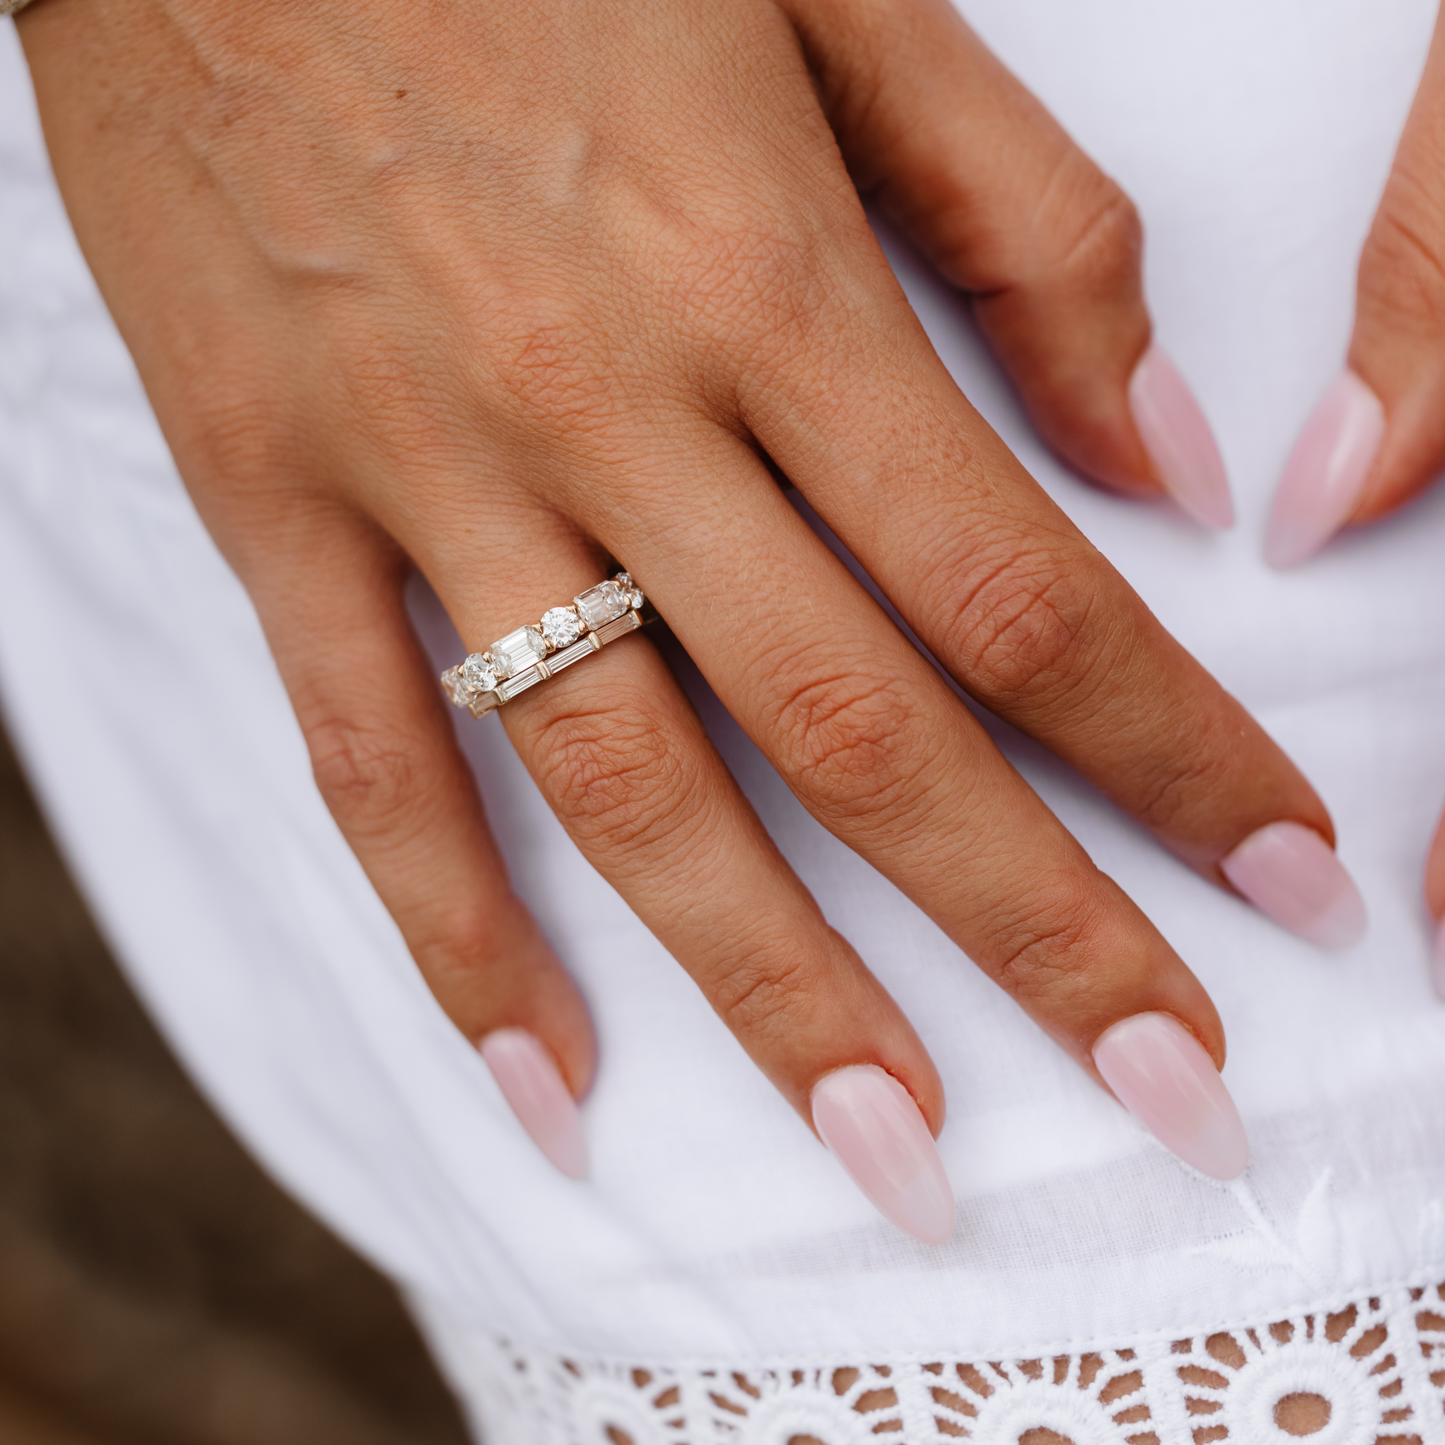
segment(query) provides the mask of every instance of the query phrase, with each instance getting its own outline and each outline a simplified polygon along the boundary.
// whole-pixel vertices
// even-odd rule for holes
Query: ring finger
[[[655,649],[644,639],[627,639],[523,693],[502,709],[503,722],[520,756],[574,841],[688,972],[752,1058],[802,1116],[814,1124],[864,1191],[894,1222],[930,1243],[945,1239],[953,1226],[953,1197],[930,1137],[942,1126],[944,1094],[932,1062],[902,1012],[847,942],[833,930],[763,828]],[[468,644],[477,651],[599,580],[600,557],[578,536],[568,545],[555,535],[553,545],[508,549],[505,556],[425,557],[440,596]],[[476,575],[503,575],[508,592],[470,585]],[[901,1152],[908,1162],[902,1172],[887,1163]]]

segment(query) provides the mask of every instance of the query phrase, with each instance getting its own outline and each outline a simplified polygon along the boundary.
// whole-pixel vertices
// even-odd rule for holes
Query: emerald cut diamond
[[[490,650],[493,668],[498,678],[511,678],[542,661],[550,649],[541,631],[533,626],[525,626],[514,631],[491,645]]]
[[[574,605],[588,628],[594,630],[619,617],[629,610],[629,603],[622,587],[615,581],[609,580],[585,591],[574,599]]]

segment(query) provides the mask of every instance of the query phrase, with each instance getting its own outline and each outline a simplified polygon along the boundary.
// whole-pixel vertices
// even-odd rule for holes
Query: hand
[[[1433,485],[1445,469],[1445,23],[1437,22],[1424,72],[1359,264],[1356,313],[1346,367],[1306,422],[1281,478],[1266,542],[1267,561],[1279,568],[1295,566],[1317,552],[1342,526],[1368,523],[1401,508]],[[1436,989],[1445,996],[1445,823],[1443,818],[1427,866],[1427,902],[1440,927],[1435,950]]]
[[[574,1107],[595,1067],[584,1003],[508,883],[437,687],[406,620],[400,589],[413,563],[427,575],[471,650],[599,580],[607,553],[629,567],[724,702],[813,814],[912,897],[1057,1040],[1187,1159],[1223,1177],[1244,1167],[1244,1135],[1221,1082],[1223,1031],[1204,990],[1175,953],[996,752],[979,725],[785,502],[769,465],[796,484],[964,688],[1078,769],[1207,879],[1236,888],[1312,937],[1336,943],[1363,923],[1320,800],[1270,740],[1171,638],[980,421],[938,361],[875,245],[843,158],[963,287],[1046,436],[1098,480],[1143,493],[1170,484],[1222,520],[1222,478],[1198,410],[1149,338],[1133,209],[940,0],[661,0],[382,5],[373,0],[237,8],[210,0],[45,0],[20,17],[53,159],[76,229],[202,516],[252,595],[309,744],[319,787],[447,1013],[484,1054],[533,1135],[572,1173],[584,1163]],[[891,1218],[929,1240],[951,1228],[953,1201],[930,1138],[942,1124],[943,1088],[914,1031],[850,946],[829,927],[740,794],[650,643],[630,637],[502,709],[509,736],[574,840],[699,984],[743,1046]],[[901,1179],[878,1163],[901,1148],[912,1162]]]

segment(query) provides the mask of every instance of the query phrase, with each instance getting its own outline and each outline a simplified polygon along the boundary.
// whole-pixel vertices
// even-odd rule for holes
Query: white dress
[[[1426,51],[1430,0],[969,0],[976,27],[1138,203],[1146,220],[1148,285],[1159,336],[1194,384],[1218,432],[1242,519],[1231,534],[1207,535],[1169,510],[1110,499],[1064,474],[1033,436],[958,304],[891,240],[886,243],[933,337],[966,393],[1173,630],[1288,749],[1324,795],[1372,915],[1368,939],[1344,955],[1324,956],[1192,875],[1041,750],[998,728],[1005,749],[1096,859],[1144,908],[1212,991],[1230,1035],[1226,1077],[1254,1143],[1250,1170],[1231,1186],[1196,1175],[1144,1133],[898,892],[812,822],[693,676],[688,684],[724,754],[800,876],[902,1004],[939,1065],[950,1105],[940,1148],[959,1199],[959,1227],[946,1247],[920,1246],[883,1221],[752,1066],[686,977],[565,839],[491,720],[461,725],[515,880],[589,997],[600,1035],[602,1070],[584,1112],[595,1171],[584,1185],[559,1176],[523,1135],[480,1059],[443,1017],[313,789],[303,745],[246,598],[198,524],[70,234],[45,163],[17,45],[0,33],[0,672],[7,719],[62,841],[124,965],[202,1088],[276,1176],[405,1286],[476,1421],[493,1445],[904,1440],[1103,1443],[1284,1440],[1273,1405],[1291,1392],[1323,1396],[1317,1445],[1368,1445],[1381,1435],[1445,1441],[1445,1121],[1445,1008],[1431,995],[1421,869],[1445,779],[1445,490],[1285,576],[1260,562],[1263,515],[1295,430],[1344,359],[1355,261]],[[446,623],[421,593],[416,607],[440,666],[460,654]]]

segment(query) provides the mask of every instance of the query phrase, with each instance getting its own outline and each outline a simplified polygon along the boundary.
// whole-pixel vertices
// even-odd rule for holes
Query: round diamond
[[[576,641],[582,634],[583,626],[576,612],[572,607],[564,606],[551,609],[541,617],[541,627],[543,634],[554,649],[565,647]]]
[[[468,656],[459,669],[461,678],[465,685],[474,692],[492,691],[497,687],[498,675],[487,654],[477,653]]]

